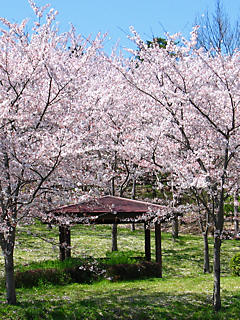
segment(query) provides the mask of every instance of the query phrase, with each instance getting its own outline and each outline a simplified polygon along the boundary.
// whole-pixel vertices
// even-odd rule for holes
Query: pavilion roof
[[[160,218],[162,217],[166,218],[166,215],[163,214],[166,213],[166,207],[142,201],[129,199],[113,196],[105,196],[98,198],[94,198],[77,204],[60,207],[50,211],[54,216],[58,216],[62,215],[70,217],[79,218],[79,223],[87,223],[106,224],[119,223],[142,222],[151,220],[156,216],[156,212]]]

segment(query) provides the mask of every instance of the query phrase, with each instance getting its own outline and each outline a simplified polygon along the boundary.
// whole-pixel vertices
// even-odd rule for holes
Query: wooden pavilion
[[[99,198],[96,198],[73,205],[66,206],[54,209],[48,212],[48,222],[56,224],[59,222],[60,259],[63,260],[66,258],[71,256],[71,239],[69,223],[86,224],[121,224],[140,223],[144,223],[145,243],[145,259],[149,261],[151,260],[151,248],[150,225],[154,223],[155,233],[155,248],[156,262],[160,264],[160,270],[162,267],[161,232],[161,223],[170,218],[166,214],[166,207],[146,202],[113,196],[104,196]],[[68,223],[64,224],[64,217]]]

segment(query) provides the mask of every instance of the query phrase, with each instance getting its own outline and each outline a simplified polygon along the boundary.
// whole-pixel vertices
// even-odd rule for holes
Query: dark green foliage
[[[148,47],[151,48],[155,46],[158,46],[159,48],[163,48],[165,49],[167,45],[167,40],[163,38],[159,37],[154,37],[152,41],[147,40],[146,42]]]
[[[129,250],[127,251],[121,251],[107,252],[106,255],[107,259],[103,261],[105,262],[104,263],[108,265],[123,264],[133,264],[137,262],[136,258],[133,257],[137,255],[134,251]]]
[[[240,252],[236,254],[235,254],[230,261],[230,267],[233,274],[237,276],[240,276]]]
[[[159,277],[159,264],[151,262],[142,261],[137,263],[137,259],[144,259],[140,257],[133,258],[132,256],[137,252],[129,251],[125,252],[107,252],[107,259],[99,259],[98,261],[91,258],[83,259],[68,259],[64,261],[47,261],[24,267],[28,268],[31,266],[38,266],[38,268],[25,270],[16,272],[15,276],[17,288],[32,288],[44,284],[63,285],[71,283],[91,283],[105,277],[115,280],[126,280],[143,278],[148,277]],[[50,268],[46,268],[47,265]]]
[[[89,259],[85,259],[85,261],[80,265],[73,267],[64,269],[65,272],[70,276],[71,280],[71,282],[76,283],[91,283],[98,280],[102,277],[103,277],[105,273],[105,269],[103,267],[98,261],[91,258]]]
[[[68,258],[63,261],[57,260],[46,260],[37,262],[33,262],[26,265],[19,265],[18,267],[18,271],[22,271],[40,269],[53,269],[51,268],[57,269],[64,270],[62,269],[71,268],[77,266],[81,266],[84,262],[85,260],[81,258]]]
[[[43,284],[46,284],[50,283],[56,285],[61,285],[70,283],[70,278],[67,273],[66,273],[59,269],[55,269],[53,268],[51,269],[43,269],[27,270],[23,272],[16,272],[15,276],[16,286],[18,288],[22,287],[29,288]]]
[[[70,258],[63,261],[52,261],[48,260],[43,262],[37,263],[33,263],[27,266],[25,266],[25,270],[20,271],[16,272],[15,276],[16,282],[16,287],[18,288],[22,287],[29,288],[43,284],[64,285],[70,283],[90,283],[95,280],[99,279],[99,276],[103,274],[103,270],[98,267],[98,263],[92,259],[88,259]]]
[[[159,37],[155,37],[151,40],[147,40],[146,43],[148,48],[152,48],[157,47],[165,49],[167,45],[167,40],[163,38]],[[139,46],[138,51],[139,54],[137,54],[136,59],[142,62],[143,62],[143,59],[141,57],[141,50],[143,50],[143,48]],[[137,62],[136,67],[139,67],[139,65]]]
[[[123,280],[142,279],[148,277],[159,277],[160,275],[160,266],[158,263],[152,262],[144,261],[139,263],[131,264],[118,264],[112,265],[107,268],[107,275],[112,281]]]
[[[71,277],[71,282],[78,283],[91,283],[97,277],[91,270],[87,269],[83,269],[79,267],[75,267],[73,268],[69,268],[64,271]]]
[[[232,196],[228,196],[225,202],[224,207],[224,212],[226,216],[231,216],[233,214],[234,210],[234,206],[233,204],[234,200]]]

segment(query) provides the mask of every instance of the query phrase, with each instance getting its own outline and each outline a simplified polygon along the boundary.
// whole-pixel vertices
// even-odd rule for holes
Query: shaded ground
[[[223,294],[223,300],[224,306],[222,311],[217,315],[213,312],[211,307],[210,276],[207,276],[200,279],[179,279],[178,281],[170,280],[159,280],[153,279],[141,281],[133,281],[118,283],[110,283],[105,281],[92,285],[79,285],[75,284],[62,287],[53,287],[49,286],[27,290],[19,290],[21,298],[18,306],[12,307],[4,305],[0,305],[0,313],[1,319],[54,319],[58,320],[65,319],[123,319],[145,319],[207,319],[230,319],[235,320],[239,319],[240,309],[240,294],[239,290],[240,282],[239,278],[231,291],[226,290]],[[226,279],[225,288],[229,286],[233,279]],[[180,293],[181,289],[185,289],[185,292]],[[190,289],[186,292],[186,287]]]
[[[164,319],[200,319],[213,319],[240,320],[240,277],[232,277],[229,268],[229,261],[235,252],[239,252],[240,242],[235,240],[224,241],[222,247],[222,311],[216,315],[212,310],[211,302],[213,283],[213,275],[202,275],[202,258],[203,242],[200,236],[181,235],[178,241],[172,242],[170,234],[163,234],[163,279],[153,279],[113,283],[106,280],[89,285],[74,284],[62,286],[53,286],[44,284],[31,289],[17,289],[18,305],[13,307],[5,304],[4,286],[0,292],[0,320],[51,319],[77,319],[81,320],[110,319],[126,320],[131,319],[137,320]],[[56,247],[58,232],[56,228],[49,230],[45,227],[38,225],[32,227],[32,232],[52,241],[44,242],[39,237],[29,236],[26,232],[17,235],[17,242],[15,256],[16,266],[33,261],[47,259],[56,259],[58,255],[58,248]],[[111,249],[111,226],[98,226],[94,227],[78,226],[72,229],[73,256],[78,256],[80,251],[95,256],[104,256],[107,250]],[[124,250],[131,250],[144,251],[144,235],[143,230],[137,230],[133,232],[129,229],[119,227],[119,249]],[[210,237],[210,255],[212,260],[213,241]],[[154,242],[152,237],[152,253],[154,257]],[[0,266],[3,267],[3,260],[0,256]]]

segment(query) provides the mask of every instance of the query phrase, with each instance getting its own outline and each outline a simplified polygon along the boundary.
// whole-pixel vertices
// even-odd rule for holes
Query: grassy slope
[[[222,248],[223,275],[222,286],[223,310],[217,315],[212,312],[211,303],[213,280],[212,275],[202,275],[202,255],[203,245],[201,237],[196,236],[182,235],[178,241],[173,243],[169,234],[163,234],[163,279],[154,279],[116,283],[112,283],[106,280],[90,285],[73,284],[60,287],[44,285],[33,289],[17,289],[19,305],[15,306],[7,306],[4,302],[6,293],[0,292],[0,319],[118,319],[240,319],[240,278],[230,276],[229,261],[234,252],[239,251],[240,241],[224,241]],[[33,226],[32,232],[51,239],[52,243],[48,243],[36,237],[30,236],[25,232],[18,235],[15,255],[16,269],[21,265],[35,260],[54,259],[58,257],[58,251],[55,245],[57,241],[57,229],[47,230],[45,226]],[[73,228],[72,233],[73,256],[84,254],[96,256],[104,256],[106,251],[111,248],[111,226],[78,226]],[[125,228],[119,228],[119,249],[143,251],[144,247],[144,235],[143,230],[137,230],[133,232]],[[210,238],[210,249],[212,257],[213,242]],[[152,252],[154,257],[154,238],[152,238]],[[3,266],[3,260],[1,256],[0,261],[1,270]]]

